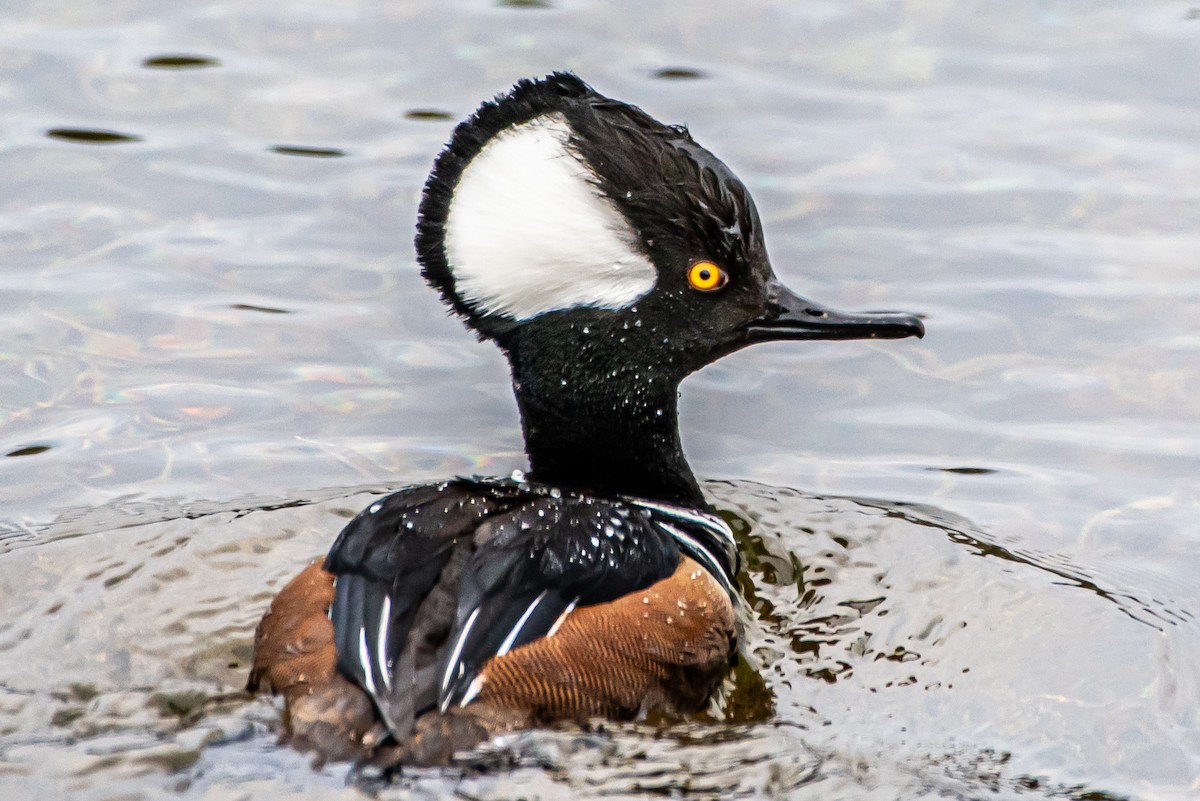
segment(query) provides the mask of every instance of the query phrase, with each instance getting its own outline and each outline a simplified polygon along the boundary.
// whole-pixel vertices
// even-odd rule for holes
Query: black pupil
[[[700,282],[705,283],[709,281],[711,277],[711,272],[707,269],[703,269],[699,271],[698,275]]]

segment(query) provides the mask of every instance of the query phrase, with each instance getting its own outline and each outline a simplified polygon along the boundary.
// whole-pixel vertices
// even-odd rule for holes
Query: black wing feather
[[[655,512],[626,501],[560,493],[538,485],[460,479],[450,483],[406,489],[373,504],[345,527],[326,560],[326,568],[338,576],[332,613],[339,670],[371,695],[393,735],[401,739],[411,731],[415,717],[429,710],[470,701],[472,683],[488,659],[546,636],[570,608],[611,601],[668,577],[679,566],[680,546],[655,521]]]
[[[652,524],[651,514],[621,501],[574,496],[562,497],[540,496],[508,512],[489,518],[475,535],[480,542],[463,575],[452,649],[447,650],[439,703],[442,708],[462,702],[484,662],[499,653],[545,636],[572,604],[589,605],[607,602],[644,588],[672,574],[679,563],[679,550],[674,540]]]
[[[334,600],[330,611],[339,671],[371,694],[390,729],[400,734],[410,731],[414,716],[436,701],[436,687],[426,687],[436,669],[423,663],[437,663],[442,643],[453,625],[455,608],[436,590],[456,552],[470,550],[471,535],[481,520],[501,506],[496,498],[483,497],[460,484],[441,484],[409,488],[377,501],[353,519],[342,531],[326,559],[325,568],[337,577]],[[410,645],[410,634],[418,634],[420,642]]]

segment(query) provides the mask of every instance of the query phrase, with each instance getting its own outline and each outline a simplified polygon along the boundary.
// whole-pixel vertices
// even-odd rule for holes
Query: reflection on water
[[[53,446],[40,444],[19,448],[9,452],[5,456],[13,457],[35,455],[48,451]]]
[[[321,158],[341,157],[347,155],[345,151],[335,148],[309,147],[286,145],[278,145],[270,148],[271,151],[282,155],[286,155]]]
[[[170,5],[118,0],[103,4],[16,3],[0,30],[4,132],[0,145],[0,455],[0,721],[0,788],[13,797],[153,795],[165,789],[201,797],[363,797],[337,768],[311,773],[304,758],[272,745],[276,708],[239,695],[253,623],[269,597],[367,500],[346,490],[522,467],[515,411],[502,359],[448,317],[416,273],[411,242],[418,187],[455,121],[518,78],[564,67],[665,120],[685,124],[749,184],[761,208],[776,271],[812,297],[846,308],[911,308],[925,312],[929,334],[922,342],[761,346],[702,371],[683,387],[684,442],[699,474],[740,480],[709,485],[737,528],[746,560],[748,651],[720,706],[695,719],[580,732],[531,733],[497,749],[538,764],[497,776],[417,775],[393,796],[567,796],[735,792],[812,798],[1082,796],[1189,797],[1200,779],[1200,578],[1200,345],[1199,118],[1200,28],[1188,3],[1015,4],[981,0],[945,4],[428,2],[277,5],[260,0]]]
[[[178,54],[176,55],[163,55],[146,58],[142,63],[144,67],[152,69],[195,69],[220,66],[220,60],[207,56]]]
[[[46,132],[46,136],[53,139],[58,139],[76,143],[95,144],[116,144],[142,141],[142,137],[136,135],[107,130],[103,130],[68,128],[52,128]]]
[[[669,67],[656,70],[653,73],[653,77],[662,79],[675,80],[690,80],[703,78],[706,76],[701,71],[689,68],[679,67]]]
[[[415,109],[405,112],[405,118],[412,120],[437,121],[450,121],[454,120],[453,115],[448,112],[432,109]]]

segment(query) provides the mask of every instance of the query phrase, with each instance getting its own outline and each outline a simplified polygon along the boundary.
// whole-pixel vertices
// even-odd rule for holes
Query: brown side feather
[[[706,570],[685,556],[674,574],[643,591],[632,593],[609,603],[575,609],[555,633],[487,662],[481,672],[483,685],[477,699],[494,707],[528,709],[535,720],[581,719],[597,716],[627,720],[656,707],[683,712],[695,711],[705,703],[728,669],[736,638],[736,616],[728,595]]]
[[[258,626],[249,690],[284,694],[288,712],[285,739],[302,750],[315,750],[323,759],[433,765],[449,765],[455,752],[467,750],[499,733],[557,720],[582,720],[593,717],[632,719],[655,707],[688,712],[702,707],[727,670],[737,637],[736,616],[728,595],[706,570],[685,556],[673,576],[612,602],[573,610],[553,634],[488,661],[481,672],[482,687],[475,702],[444,714],[428,713],[418,718],[413,735],[402,745],[376,748],[386,733],[368,696],[336,672],[332,628],[326,613],[333,596],[333,577],[315,561],[281,591]]]
[[[257,627],[253,663],[247,687],[252,692],[267,692],[284,696],[286,709],[282,742],[289,742],[300,751],[315,751],[322,760],[358,760],[370,755],[373,746],[385,733],[372,702],[366,694],[336,671],[332,624],[327,615],[333,596],[334,576],[321,568],[321,560],[316,560],[283,588],[273,601]]]

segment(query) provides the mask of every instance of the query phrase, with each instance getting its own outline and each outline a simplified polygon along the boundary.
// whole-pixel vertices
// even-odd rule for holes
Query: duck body
[[[331,758],[446,764],[454,754],[497,732],[560,720],[633,719],[654,708],[687,713],[703,708],[734,657],[739,636],[735,582],[738,558],[730,528],[709,510],[635,498],[604,498],[520,479],[462,479],[408,488],[373,503],[345,527],[323,565],[314,564],[279,595],[258,630],[252,687],[282,691],[291,706],[291,737]],[[307,639],[297,637],[296,618],[310,623]]]
[[[448,764],[455,754],[498,732],[566,719],[633,719],[655,708],[686,712],[703,708],[736,655],[739,641],[736,545],[729,527],[711,510],[683,454],[678,427],[678,385],[687,374],[759,340],[920,337],[923,325],[908,314],[844,314],[796,296],[774,278],[753,201],[740,181],[682,128],[663,125],[636,108],[598,94],[573,75],[522,82],[460,125],[431,173],[423,194],[416,245],[424,276],[476,334],[497,344],[509,360],[531,470],[506,479],[462,478],[404,489],[373,504],[347,524],[323,563],[315,563],[280,592],[258,628],[250,687],[284,694],[292,740],[328,759],[355,759],[387,764]]]

